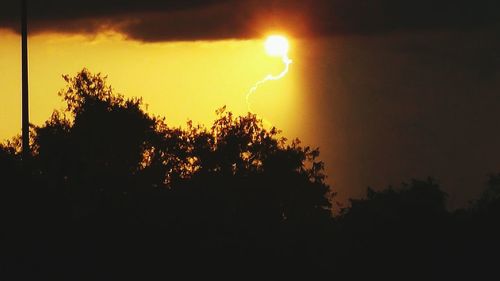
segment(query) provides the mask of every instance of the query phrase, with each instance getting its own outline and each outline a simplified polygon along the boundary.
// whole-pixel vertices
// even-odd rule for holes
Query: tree
[[[195,127],[190,121],[185,129],[168,127],[162,118],[154,117],[144,111],[142,100],[137,98],[128,98],[114,93],[112,88],[107,84],[105,75],[91,73],[84,69],[74,77],[63,76],[68,85],[59,94],[67,104],[66,111],[60,112],[56,111],[44,125],[35,129],[35,151],[40,171],[53,185],[68,189],[78,197],[119,197],[141,189],[154,188],[174,191],[183,188],[195,194],[205,186],[214,197],[220,196],[226,198],[226,203],[236,208],[243,197],[248,210],[239,212],[252,214],[267,205],[278,221],[295,217],[305,217],[313,215],[330,216],[330,198],[333,194],[324,182],[323,163],[317,160],[320,150],[301,146],[300,141],[295,140],[289,145],[276,128],[267,129],[255,115],[236,117],[224,107],[216,111],[217,119],[209,129],[199,125]],[[246,198],[240,194],[246,192],[254,194]]]
[[[216,111],[217,118],[209,128],[189,122],[185,128],[168,127],[164,119],[147,114],[140,98],[127,98],[114,92],[102,74],[94,74],[84,69],[73,77],[63,76],[68,85],[59,94],[67,105],[64,111],[55,111],[45,124],[33,128],[32,171],[21,185],[30,186],[28,200],[19,195],[9,206],[22,206],[24,214],[13,221],[32,221],[22,233],[41,233],[34,241],[49,245],[54,253],[63,253],[67,245],[84,248],[88,245],[95,245],[96,256],[103,256],[119,265],[134,260],[133,264],[143,264],[136,258],[151,255],[164,264],[179,264],[180,256],[205,257],[199,264],[210,268],[218,263],[209,259],[215,251],[224,257],[224,263],[242,269],[248,266],[250,261],[257,261],[273,270],[277,261],[282,265],[307,263],[312,266],[327,255],[324,246],[327,242],[331,220],[330,199],[334,194],[325,182],[324,165],[318,158],[320,150],[301,145],[299,140],[288,142],[276,128],[266,128],[261,120],[252,114],[236,117],[224,107]],[[18,171],[17,166],[20,162],[18,145],[14,142],[0,148],[0,165],[4,172]],[[12,173],[13,182],[20,178],[20,174]],[[87,260],[78,260],[77,264],[87,264]],[[163,253],[168,253],[171,258],[167,261]],[[36,260],[36,250],[31,259]],[[42,236],[42,229],[48,229]]]
[[[366,198],[360,199],[351,199],[351,206],[343,210],[339,220],[342,231],[339,238],[342,242],[343,252],[347,254],[345,262],[347,268],[352,268],[356,262],[362,263],[366,270],[397,275],[412,271],[419,267],[419,273],[427,276],[433,272],[438,272],[442,264],[443,256],[447,256],[447,250],[450,249],[445,238],[449,227],[449,214],[446,208],[446,195],[435,181],[430,178],[426,180],[413,180],[408,184],[404,183],[400,188],[389,187],[379,191],[368,188]]]

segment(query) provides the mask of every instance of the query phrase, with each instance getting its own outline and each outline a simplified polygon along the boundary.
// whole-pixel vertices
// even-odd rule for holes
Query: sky
[[[489,173],[500,172],[500,131],[498,125],[500,78],[500,18],[496,14],[500,7],[498,1],[483,0],[399,1],[394,0],[238,1],[147,1],[48,0],[29,2],[29,58],[31,122],[39,125],[49,118],[52,111],[64,107],[56,93],[65,86],[61,74],[73,75],[84,67],[105,74],[116,91],[129,97],[142,96],[150,113],[166,117],[168,125],[179,126],[190,120],[208,125],[215,117],[214,111],[224,105],[239,115],[248,111],[243,97],[253,84],[267,75],[279,73],[283,67],[280,59],[267,56],[262,45],[266,35],[277,33],[286,35],[290,42],[291,71],[281,80],[267,83],[252,96],[253,111],[282,130],[287,138],[299,137],[307,146],[320,147],[330,183],[341,201],[363,195],[367,187],[383,188],[389,184],[397,185],[414,177],[435,177],[441,182],[452,207],[462,206],[480,194]],[[7,1],[0,11],[0,139],[7,139],[20,132],[20,66],[19,1]]]

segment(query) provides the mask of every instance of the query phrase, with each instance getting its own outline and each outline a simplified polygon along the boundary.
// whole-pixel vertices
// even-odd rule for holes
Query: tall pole
[[[27,0],[22,0],[21,32],[22,38],[22,151],[23,161],[30,157],[29,136],[29,112],[28,79],[28,37],[27,14]]]

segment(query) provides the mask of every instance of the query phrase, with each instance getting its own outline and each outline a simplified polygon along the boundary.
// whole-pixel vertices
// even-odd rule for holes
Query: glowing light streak
[[[269,74],[263,79],[255,83],[255,84],[247,93],[245,97],[247,105],[248,111],[252,113],[250,98],[257,90],[261,85],[269,81],[274,81],[279,80],[285,76],[288,72],[292,61],[288,56],[288,48],[289,50],[288,42],[285,37],[277,35],[273,35],[268,37],[265,43],[265,47],[268,55],[273,56],[280,56],[285,66],[284,70],[280,73],[276,75]]]

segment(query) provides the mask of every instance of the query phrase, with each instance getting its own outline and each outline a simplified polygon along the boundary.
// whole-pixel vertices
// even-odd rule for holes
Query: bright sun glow
[[[288,52],[289,46],[288,41],[285,37],[278,35],[271,35],[273,36],[269,36],[265,42],[265,48],[268,55],[277,57],[281,57],[287,54]]]

